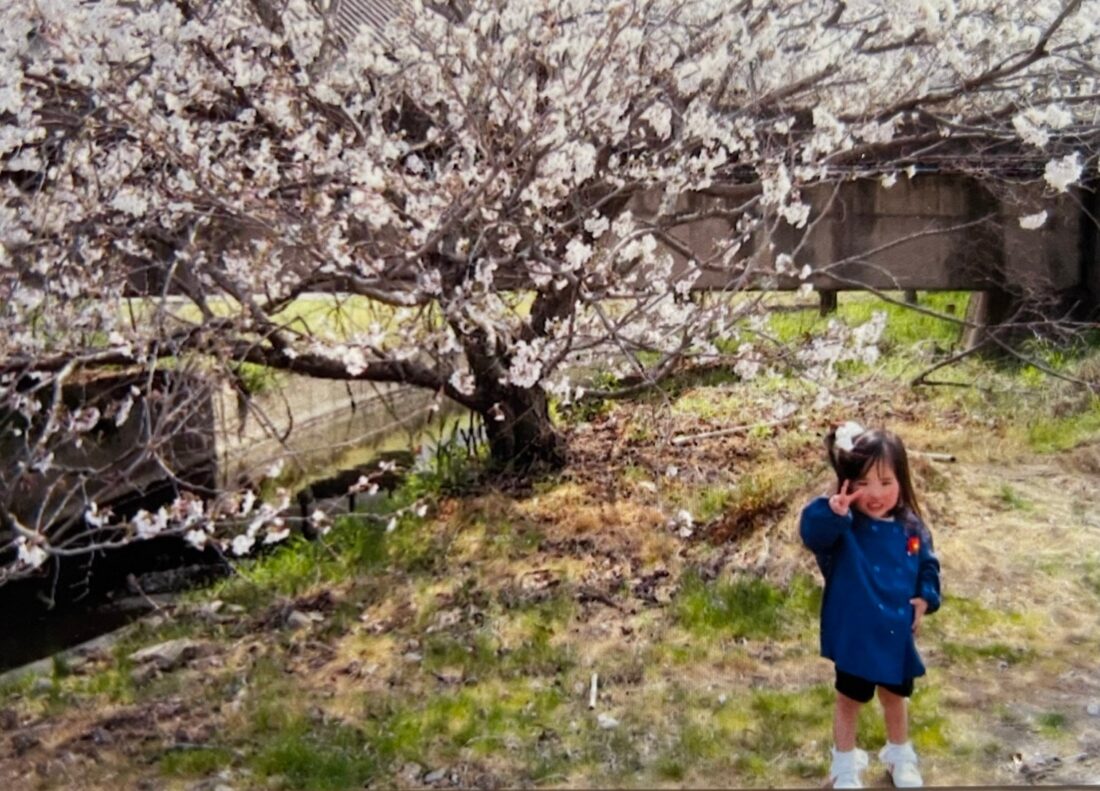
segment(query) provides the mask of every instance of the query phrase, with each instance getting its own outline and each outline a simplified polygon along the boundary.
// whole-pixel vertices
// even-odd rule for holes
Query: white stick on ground
[[[672,438],[671,444],[675,446],[682,445],[700,439],[724,436],[748,431],[756,428],[773,427],[781,425],[791,421],[791,416],[783,419],[759,423],[742,425],[728,428],[686,435],[679,435]]]
[[[598,691],[598,673],[593,673],[591,677],[591,682],[589,700],[589,709],[595,709]]]
[[[909,455],[926,458],[933,461],[950,462],[956,462],[957,458],[954,454],[914,450],[908,451]]]

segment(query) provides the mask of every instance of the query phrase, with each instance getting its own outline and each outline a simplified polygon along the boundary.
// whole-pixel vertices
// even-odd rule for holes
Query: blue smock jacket
[[[804,544],[814,552],[825,579],[821,618],[821,655],[834,661],[838,670],[878,683],[895,685],[926,673],[911,633],[915,610],[908,600],[921,596],[928,604],[927,614],[937,611],[941,603],[938,559],[934,553],[930,531],[908,510],[893,520],[874,519],[853,508],[846,517],[837,516],[829,507],[827,496],[812,501],[802,512],[800,533]]]

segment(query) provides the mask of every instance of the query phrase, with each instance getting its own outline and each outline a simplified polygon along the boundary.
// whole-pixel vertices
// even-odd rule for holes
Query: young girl
[[[828,458],[837,476],[836,494],[817,498],[804,509],[801,518],[801,540],[814,552],[825,580],[821,617],[821,654],[835,663],[837,690],[830,781],[834,788],[861,788],[860,772],[867,764],[867,754],[855,746],[859,708],[877,693],[884,713],[888,742],[879,754],[896,787],[921,787],[917,758],[908,737],[907,698],[912,694],[914,678],[926,673],[913,640],[924,616],[937,610],[940,604],[939,564],[913,490],[905,448],[896,434],[881,430],[867,430],[849,421],[826,435]]]

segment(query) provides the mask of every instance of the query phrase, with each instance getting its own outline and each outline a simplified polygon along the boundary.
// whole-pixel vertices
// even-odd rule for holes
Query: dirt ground
[[[657,687],[676,685],[678,675],[690,674],[692,695],[751,688],[786,690],[828,683],[832,668],[817,656],[814,629],[783,640],[750,641],[733,653],[719,645],[693,664],[662,666],[654,658],[679,639],[666,617],[688,567],[714,579],[733,572],[757,574],[779,586],[816,570],[797,538],[797,508],[828,484],[814,438],[784,441],[782,431],[762,432],[751,444],[737,434],[675,445],[667,439],[710,427],[687,417],[663,424],[618,411],[577,431],[571,440],[573,464],[561,478],[531,489],[442,502],[433,516],[443,534],[447,570],[346,583],[247,613],[192,603],[166,613],[154,636],[190,641],[158,668],[118,660],[118,651],[100,650],[68,661],[62,674],[25,683],[0,695],[0,788],[154,788],[223,789],[265,786],[262,780],[239,770],[242,746],[225,734],[262,733],[245,718],[258,665],[274,661],[287,694],[310,702],[312,720],[327,727],[362,715],[342,701],[344,693],[391,695],[397,687],[444,689],[471,683],[461,668],[418,671],[422,641],[488,611],[487,601],[535,601],[566,591],[575,611],[555,639],[569,646],[578,668],[565,692],[576,699],[561,717],[585,710],[587,667],[612,667],[600,703],[623,719],[634,705],[655,706]],[[919,683],[927,689],[925,738],[936,745],[922,759],[929,785],[1100,784],[1100,441],[1058,454],[1035,455],[973,431],[951,432],[944,423],[900,422],[911,447],[956,455],[956,462],[914,457],[915,472],[942,565],[945,605],[928,623],[920,644],[930,675]],[[451,759],[445,771],[402,761],[378,775],[378,785],[441,786],[681,784],[723,787],[744,775],[714,774],[705,761],[677,776],[590,774],[582,767],[534,781],[498,755]],[[781,459],[785,469],[817,470],[778,501],[764,496],[686,529],[669,520],[700,488],[734,486],[765,459]],[[803,773],[764,774],[758,782],[814,787],[828,746],[819,733],[804,749],[811,767]],[[164,751],[208,750],[224,744],[225,760],[166,777]],[[348,601],[367,603],[350,627],[323,632],[306,623],[283,639],[293,612],[329,624]],[[496,520],[515,526],[506,534],[478,533],[471,525]],[[456,578],[475,571],[483,597],[456,586]],[[668,713],[652,708],[633,716],[659,724]],[[387,586],[385,596],[359,595],[372,584]],[[866,779],[877,786],[888,782],[875,768]],[[514,543],[503,553],[488,550],[505,539]]]
[[[915,451],[912,461],[916,482],[942,565],[945,608],[929,618],[920,645],[930,674],[922,683],[934,690],[950,734],[965,736],[978,749],[963,758],[936,754],[924,757],[926,780],[936,785],[1100,784],[1100,440],[1056,454],[1033,454],[1002,438],[1003,432],[968,427],[953,431],[951,414],[931,422],[912,413],[892,422]],[[797,508],[778,515],[764,514],[743,530],[724,531],[716,553],[707,555],[717,568],[751,569],[779,582],[813,568],[798,540]],[[752,669],[751,678],[779,687],[797,680],[830,681],[831,665],[799,656],[795,662],[769,661]],[[689,445],[674,462],[700,473],[721,468],[720,460],[745,455],[738,439],[722,438]],[[819,449],[812,443],[783,452],[796,464],[812,465]],[[803,500],[826,490],[831,480],[825,473],[806,486]],[[872,765],[865,782],[890,786],[887,776]],[[615,442],[609,455],[596,450],[594,458],[615,458]],[[953,461],[941,461],[935,454],[949,454]]]

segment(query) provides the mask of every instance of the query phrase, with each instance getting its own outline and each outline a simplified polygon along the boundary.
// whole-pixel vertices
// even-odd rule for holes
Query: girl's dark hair
[[[851,451],[844,450],[836,446],[836,427],[826,435],[825,442],[829,460],[837,476],[837,492],[842,488],[844,480],[855,481],[862,477],[874,466],[883,462],[888,463],[894,471],[899,485],[899,496],[898,503],[891,515],[902,514],[906,508],[919,518],[923,519],[912,482],[906,451],[902,440],[894,433],[886,430],[874,429],[865,430],[854,438]]]

